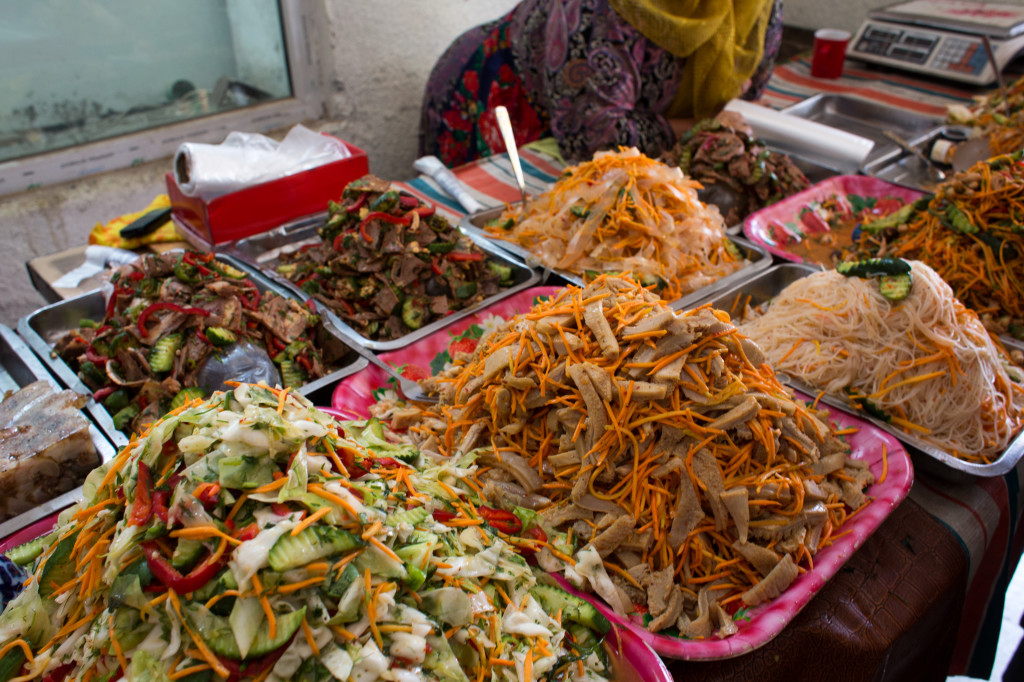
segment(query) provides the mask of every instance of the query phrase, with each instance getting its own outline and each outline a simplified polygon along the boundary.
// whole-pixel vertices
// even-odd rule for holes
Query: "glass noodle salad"
[[[598,680],[612,675],[602,641],[610,625],[589,603],[540,580],[514,546],[532,547],[527,525],[513,515],[485,508],[466,479],[476,471],[472,456],[434,462],[407,445],[395,444],[376,420],[338,423],[295,394],[258,385],[239,385],[232,392],[190,402],[164,417],[86,479],[83,502],[62,513],[54,532],[8,553],[31,574],[23,592],[0,614],[0,680],[348,680]]]

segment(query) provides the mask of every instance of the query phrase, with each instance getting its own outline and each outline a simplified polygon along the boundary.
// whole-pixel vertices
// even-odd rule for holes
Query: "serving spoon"
[[[404,376],[395,368],[387,363],[362,344],[362,340],[354,333],[342,325],[330,324],[330,329],[340,335],[347,346],[374,365],[385,372],[396,381],[398,391],[406,401],[435,403],[440,401],[438,396],[426,394],[418,383]]]

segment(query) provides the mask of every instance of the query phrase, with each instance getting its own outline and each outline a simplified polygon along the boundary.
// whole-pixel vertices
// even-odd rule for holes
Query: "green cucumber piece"
[[[127,393],[124,389],[118,389],[104,399],[103,404],[106,409],[112,414],[113,414],[128,406],[129,402],[129,397]]]
[[[173,368],[176,354],[182,343],[182,336],[179,332],[162,337],[158,340],[151,349],[148,358],[150,369],[154,372],[168,372]]]
[[[450,253],[456,246],[456,242],[433,242],[426,245],[426,247],[429,253],[439,255]]]
[[[461,299],[466,299],[471,297],[477,293],[478,286],[476,282],[464,282],[464,283],[457,285],[454,292],[455,297]]]
[[[127,428],[132,420],[139,414],[140,410],[138,406],[134,404],[130,404],[117,412],[111,417],[115,428],[119,430],[123,430]]]
[[[212,326],[205,329],[204,334],[211,344],[217,347],[221,347],[229,345],[237,341],[237,335],[230,330],[222,327]]]
[[[322,525],[312,525],[293,537],[289,532],[280,537],[271,548],[269,554],[269,564],[273,571],[282,572],[308,564],[366,544],[357,536],[332,526]]]
[[[908,222],[914,214],[925,209],[928,205],[933,197],[930,195],[926,195],[912,202],[906,204],[899,209],[876,221],[870,223],[862,224],[861,229],[870,233],[876,233],[886,229],[897,227]]]
[[[389,526],[396,527],[402,523],[406,523],[411,526],[415,526],[425,521],[430,514],[425,507],[417,507],[410,509],[390,514],[384,523]]]
[[[0,662],[0,680],[5,682],[15,677],[27,660],[23,651],[20,647],[15,646],[4,655]]]
[[[511,266],[507,266],[493,261],[487,261],[487,269],[496,276],[502,282],[510,281],[512,277],[512,270]]]
[[[42,536],[23,544],[11,548],[5,554],[11,561],[20,566],[26,566],[32,563],[42,553],[52,540],[49,536]]]
[[[359,578],[359,572],[350,562],[339,572],[332,578],[330,583],[325,584],[322,588],[327,595],[336,599],[341,599],[354,581]]]
[[[910,274],[911,266],[907,261],[897,258],[873,258],[857,261],[840,263],[836,265],[836,271],[848,277],[856,277],[865,278],[893,275]]]
[[[585,600],[555,586],[539,584],[530,589],[530,593],[547,613],[554,614],[561,610],[563,620],[578,623],[600,634],[607,634],[610,629],[610,623],[594,606]]]
[[[426,302],[417,298],[408,298],[402,303],[401,318],[404,324],[411,329],[415,330],[422,327],[428,316],[428,311]]]
[[[205,397],[205,393],[200,387],[187,387],[180,390],[171,401],[169,409],[174,410],[197,398],[201,399]]]
[[[44,598],[50,596],[56,588],[68,582],[75,574],[76,570],[75,563],[70,559],[78,533],[76,532],[58,541],[52,552],[46,559],[39,578],[39,594]]]
[[[882,295],[886,298],[893,301],[899,301],[904,299],[909,295],[912,284],[912,275],[908,273],[900,275],[889,275],[881,277],[879,283],[879,288]]]
[[[217,616],[203,607],[186,608],[186,615],[205,643],[218,655],[235,660],[242,659],[237,643],[227,618]],[[286,644],[300,627],[307,607],[289,613],[276,615],[276,633],[272,639],[269,633],[269,623],[265,620],[261,623],[246,658],[255,658],[266,654]]]
[[[181,573],[186,574],[191,567],[195,565],[203,553],[204,545],[201,541],[184,538],[178,540],[178,541],[171,558],[171,565]]]

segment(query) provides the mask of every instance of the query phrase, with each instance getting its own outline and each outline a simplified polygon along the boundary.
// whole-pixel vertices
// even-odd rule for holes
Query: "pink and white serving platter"
[[[866,461],[877,481],[865,491],[870,501],[846,522],[832,544],[815,555],[813,567],[802,573],[780,597],[748,610],[745,618],[736,621],[740,631],[729,638],[694,640],[648,632],[642,625],[639,613],[628,619],[617,615],[601,600],[593,595],[576,592],[593,603],[614,623],[632,631],[636,637],[664,657],[689,660],[718,660],[738,656],[764,645],[780,633],[877,528],[906,496],[913,482],[913,468],[907,451],[895,437],[850,413],[832,408],[829,415],[839,429],[856,429],[847,436],[854,458]],[[397,351],[381,354],[381,358],[393,365],[408,368],[415,374],[431,373],[431,364],[438,365],[440,355],[446,353],[454,338],[479,336],[480,332],[512,315],[528,311],[537,299],[558,291],[557,287],[535,287],[521,292]],[[381,369],[371,366],[344,379],[336,386],[332,401],[333,413],[344,418],[364,418],[381,390],[389,390],[388,377]],[[798,397],[809,402],[811,398],[798,392]]]

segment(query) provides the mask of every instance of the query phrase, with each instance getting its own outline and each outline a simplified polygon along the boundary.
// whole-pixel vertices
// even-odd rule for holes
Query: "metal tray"
[[[866,162],[862,167],[862,171],[866,174],[898,184],[929,192],[933,191],[939,181],[932,167],[917,156],[898,147],[894,147],[885,153]],[[941,139],[960,141],[966,138],[966,129],[960,126],[939,126],[913,138],[905,138],[910,146],[919,150],[928,157],[935,142]],[[946,173],[947,177],[951,177],[954,171],[951,165],[942,164],[938,166]]]
[[[224,245],[225,250],[276,283],[279,287],[287,289],[291,295],[305,301],[313,298],[288,279],[276,273],[275,268],[280,261],[280,255],[294,250],[305,244],[318,243],[320,239],[316,229],[322,225],[327,214],[324,212],[295,221],[269,231]],[[467,316],[510,295],[540,283],[540,274],[520,259],[497,247],[492,240],[480,237],[466,230],[461,230],[493,259],[512,268],[515,283],[473,306],[462,309],[439,319],[397,339],[383,341],[370,339],[362,335],[318,301],[317,306],[327,311],[329,318],[334,325],[362,340],[364,347],[380,352],[396,350],[427,336],[459,319]]]
[[[52,352],[52,348],[60,337],[69,331],[79,327],[79,321],[85,318],[96,320],[102,319],[105,313],[105,297],[102,289],[94,291],[44,307],[19,320],[18,333],[38,356],[42,359],[63,385],[85,395],[92,393],[70,366]],[[253,282],[262,293],[269,291],[288,298],[298,298],[288,289],[280,286],[263,276],[259,271],[228,255],[218,254],[218,259],[249,274]],[[86,407],[94,421],[111,441],[119,447],[128,443],[127,436],[115,428],[111,416],[104,406],[90,399]],[[354,371],[355,352],[348,352],[340,368],[316,380],[303,385],[296,391],[306,396],[331,385]],[[348,344],[327,324],[323,324],[324,332],[348,350]]]
[[[8,327],[0,325],[0,383],[0,390],[16,390],[40,380],[46,381],[56,388],[62,389],[40,361],[23,341]],[[82,488],[79,486],[49,500],[26,512],[0,523],[0,537],[4,537],[80,500],[82,496]],[[85,409],[83,413],[89,423],[90,436],[99,457],[99,463],[107,462],[115,457],[116,449],[95,424],[92,411]]]
[[[834,94],[818,94],[783,109],[784,113],[816,122],[871,139],[876,143],[866,159],[866,163],[899,149],[894,142],[884,135],[884,130],[890,130],[906,140],[915,139],[943,123],[942,119],[899,109],[861,98]]]
[[[738,283],[771,266],[772,258],[766,249],[744,238],[731,235],[727,237],[743,251],[750,264],[706,286],[696,290],[671,303],[676,310],[693,306],[700,299],[707,297],[720,290]],[[518,244],[493,238],[482,229],[485,223],[500,216],[505,208],[498,207],[481,212],[465,216],[459,226],[479,242],[486,241],[517,256],[530,263],[536,261],[536,257],[529,251]],[[555,269],[549,270],[573,285],[586,286],[583,278],[573,273]]]
[[[923,469],[943,478],[956,482],[963,482],[975,477],[990,477],[1001,476],[1015,467],[1024,454],[1024,430],[1011,441],[1001,457],[991,464],[978,464],[964,461],[953,456],[937,447],[854,408],[843,399],[825,394],[819,400],[833,407],[855,415],[873,424],[903,442],[915,458],[915,463]],[[746,302],[755,307],[773,298],[788,285],[821,269],[808,264],[784,263],[767,269],[741,284],[726,290],[720,291],[700,302],[729,312],[737,323],[741,310],[736,310]],[[780,372],[778,377],[793,388],[810,395],[817,395],[820,391]]]

